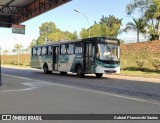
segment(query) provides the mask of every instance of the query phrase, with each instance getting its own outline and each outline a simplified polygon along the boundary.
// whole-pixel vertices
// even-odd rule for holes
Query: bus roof
[[[45,46],[56,45],[62,44],[73,43],[78,42],[91,41],[95,41],[93,40],[101,41],[99,40],[104,39],[115,40],[119,41],[119,39],[111,37],[105,36],[107,37],[95,37],[80,39],[68,41],[59,41],[51,42],[45,43],[47,44],[32,46],[35,47]]]

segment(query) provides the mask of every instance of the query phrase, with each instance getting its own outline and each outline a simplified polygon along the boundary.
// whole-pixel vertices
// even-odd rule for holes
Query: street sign
[[[20,25],[12,24],[12,33],[21,34],[25,34],[25,25]]]

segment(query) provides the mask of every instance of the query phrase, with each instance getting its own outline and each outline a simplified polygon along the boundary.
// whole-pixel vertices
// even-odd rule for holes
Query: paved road
[[[52,82],[38,80],[34,80],[25,78],[15,77],[8,75],[3,75],[3,85],[0,89],[0,111],[3,115],[4,113],[9,114],[23,114],[27,113],[30,114],[34,113],[41,114],[82,114],[124,114],[160,114],[160,102],[150,101],[122,96],[115,95],[110,93],[103,93],[99,91],[81,88],[78,88],[74,86],[68,86],[56,84],[53,79]],[[83,123],[81,122],[94,123],[129,123],[149,123],[153,121],[45,121],[45,123]],[[23,121],[17,121],[13,123],[20,123]],[[69,79],[74,78],[74,76],[70,76]],[[154,121],[156,123],[159,123],[159,121]],[[44,122],[37,121],[40,123],[44,123]],[[3,122],[1,123],[7,123],[7,121]],[[93,80],[93,78],[87,78]],[[57,76],[59,75],[54,75]]]
[[[44,75],[42,71],[32,70],[26,70],[20,69],[22,70],[11,68],[13,69],[7,68],[2,68],[2,73],[5,74],[22,77],[45,81],[53,83],[62,84],[69,86],[79,87],[82,88],[96,90],[96,91],[109,92],[116,94],[124,95],[138,98],[142,98],[151,100],[155,100],[160,101],[160,84],[158,83],[150,83],[133,80],[132,81],[128,80],[123,80],[104,78],[99,79],[94,76],[88,76],[84,78],[79,78],[75,75],[68,75],[64,76],[57,74]]]
[[[42,71],[36,70],[22,70],[16,69],[2,68],[3,78],[3,85],[0,89],[0,112],[3,113],[40,113],[49,113],[53,114],[60,113],[72,113],[93,114],[97,113],[114,114],[124,114],[122,113],[129,114],[133,113],[136,114],[160,114],[160,83],[149,83],[137,81],[122,80],[105,78],[98,79],[94,76],[88,76],[84,78],[79,78],[76,76],[71,74],[64,76],[58,74],[44,75]],[[92,123],[138,123],[149,123],[154,121],[45,121],[45,123],[79,123],[83,122]],[[21,121],[17,121],[14,123],[21,123]],[[159,123],[159,121],[155,121],[153,122]],[[8,123],[3,121],[2,123]]]

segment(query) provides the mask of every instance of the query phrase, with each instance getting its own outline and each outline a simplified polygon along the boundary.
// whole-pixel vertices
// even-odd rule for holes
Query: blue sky
[[[127,22],[132,21],[132,18],[127,16],[126,12],[125,11],[126,5],[132,1],[130,0],[72,0],[72,1],[59,7],[41,15],[23,23],[26,27],[26,33],[25,35],[13,34],[11,33],[11,29],[5,28],[0,28],[0,45],[4,51],[4,49],[12,49],[16,43],[21,44],[26,48],[27,48],[32,39],[37,39],[37,38],[39,34],[39,27],[42,23],[51,21],[55,23],[57,27],[64,31],[68,30],[69,31],[74,32],[72,31],[77,31],[79,32],[83,27],[88,28],[87,22],[83,16],[79,13],[75,13],[74,9],[78,10],[86,15],[89,21],[90,25],[92,25],[96,20],[98,23],[103,14],[106,17],[110,16],[108,15],[113,15],[118,18],[123,19],[123,22],[122,20],[124,27]],[[135,38],[135,34],[134,33],[130,33],[128,34],[123,34],[118,37],[119,39]]]

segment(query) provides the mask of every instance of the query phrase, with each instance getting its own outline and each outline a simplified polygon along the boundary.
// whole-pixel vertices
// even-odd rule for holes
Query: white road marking
[[[0,91],[1,92],[14,92],[27,91],[33,90],[39,88],[46,86],[50,86],[55,85],[50,83],[51,84],[49,84],[45,82],[37,82],[39,83],[35,82],[28,82],[26,83],[20,83],[23,84],[25,86],[27,86],[27,88],[22,89],[8,90],[4,90]]]
[[[35,81],[37,82],[30,82],[20,83],[27,87],[27,88],[20,89],[10,90],[4,90],[0,91],[1,92],[15,92],[24,91],[28,91],[32,90],[46,86],[50,86],[54,85],[54,84],[47,82],[42,81],[38,81],[38,84],[37,81],[38,80],[35,80],[27,78],[15,76],[4,74],[3,75],[16,78],[27,80],[31,81]]]
[[[27,78],[17,76],[7,75],[9,74],[4,74],[2,75],[18,78],[28,80],[42,83],[46,83],[53,86],[54,85],[55,86],[64,87],[72,89],[80,90],[88,92],[93,92],[94,93],[101,94],[105,95],[112,96],[120,98],[124,98],[125,99],[137,101],[151,104],[160,105],[160,102],[156,101],[155,102],[143,99],[131,97],[118,94],[114,94],[109,92],[104,92],[91,89],[87,89],[79,87],[77,87],[69,85],[70,86],[63,84],[51,83],[49,82],[38,80]]]
[[[26,80],[39,82],[44,82],[48,84],[52,84],[52,83],[44,81],[33,79],[22,77],[10,75],[6,74],[1,74],[3,75],[11,77],[13,77]]]
[[[29,91],[37,88],[32,86],[27,88],[22,89],[10,90],[6,90],[0,91],[1,92],[16,92],[25,91]],[[22,84],[23,84],[23,83],[22,82]]]

